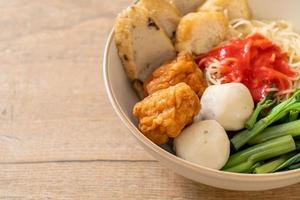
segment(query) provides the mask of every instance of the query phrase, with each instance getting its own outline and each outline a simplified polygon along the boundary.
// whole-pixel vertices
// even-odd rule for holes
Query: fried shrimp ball
[[[183,83],[179,83],[166,89],[160,90],[150,95],[140,102],[135,105],[133,111],[134,116],[139,119],[139,128],[142,133],[152,141],[157,144],[163,144],[168,142],[169,138],[174,138],[178,136],[186,125],[192,123],[194,116],[199,112],[200,108],[200,100],[196,94],[187,84]]]
[[[152,75],[144,82],[144,87],[146,94],[151,94],[159,90],[164,89],[177,84],[181,82],[184,82],[190,86],[196,93],[200,98],[207,86],[205,79],[202,72],[199,68],[195,63],[192,55],[186,52],[181,52],[176,59],[171,62],[165,64],[160,67],[154,71]]]

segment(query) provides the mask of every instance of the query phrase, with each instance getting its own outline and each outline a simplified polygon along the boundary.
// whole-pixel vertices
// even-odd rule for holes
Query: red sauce
[[[281,50],[279,46],[274,43],[260,34],[254,34],[244,39],[235,39],[228,43],[213,50],[203,57],[201,57],[198,63],[201,69],[205,69],[207,67],[216,59],[221,62],[220,70],[224,83],[239,82],[247,86],[250,91],[255,102],[258,102],[268,94],[267,88],[276,88],[280,91],[290,88],[291,78],[296,78],[297,73],[290,68],[288,64],[288,55]]]

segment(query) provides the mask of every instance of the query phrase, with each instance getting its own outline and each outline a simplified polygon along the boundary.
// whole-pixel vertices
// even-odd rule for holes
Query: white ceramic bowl
[[[167,167],[179,174],[185,177],[200,183],[224,189],[248,191],[259,190],[264,190],[282,187],[300,182],[300,170],[297,170],[272,174],[260,175],[231,173],[214,170],[199,166],[179,158],[156,145],[149,140],[136,128],[137,122],[132,113],[132,109],[134,105],[138,100],[137,96],[133,90],[129,81],[126,76],[119,58],[117,52],[113,37],[113,31],[109,37],[107,43],[104,56],[103,73],[107,92],[112,105],[120,118],[145,149],[149,153]],[[250,0],[249,2],[255,18],[262,19],[281,19],[288,20],[294,24],[296,30],[300,31],[300,11],[299,13],[300,4],[300,0]]]

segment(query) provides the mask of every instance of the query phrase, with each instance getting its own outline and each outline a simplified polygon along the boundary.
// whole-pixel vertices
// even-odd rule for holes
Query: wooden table
[[[164,199],[209,199],[300,199],[300,184],[277,190],[262,192],[238,192],[226,191],[196,184],[175,174],[162,166],[143,150],[125,127],[121,123],[112,109],[106,96],[103,84],[101,66],[104,43],[116,15],[129,4],[129,0],[1,0],[0,4],[0,157],[0,199]]]

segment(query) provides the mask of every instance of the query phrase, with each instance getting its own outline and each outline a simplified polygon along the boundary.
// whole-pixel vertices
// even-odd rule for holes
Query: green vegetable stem
[[[225,171],[229,172],[242,173],[250,173],[248,172],[252,170],[251,169],[254,163],[252,160],[248,160],[244,162],[234,166],[224,169],[222,170]]]
[[[255,124],[251,130],[246,130],[241,132],[232,138],[231,141],[235,149],[238,150],[250,140],[256,136],[260,133],[266,128],[274,122],[278,121],[280,119],[288,114],[291,110],[295,110],[300,111],[300,90],[297,90],[292,97],[274,107],[268,115],[260,120]]]
[[[288,167],[292,166],[292,165],[300,162],[300,153],[299,153],[295,155],[289,159],[273,170],[273,172],[275,172]]]
[[[285,162],[294,155],[294,154],[289,153],[291,154],[287,154],[280,156],[280,157],[273,160],[261,166],[255,168],[254,173],[259,174],[266,173],[270,173],[274,171],[272,170],[274,170],[279,166]]]
[[[300,149],[300,140],[299,139],[297,140],[294,139],[296,146],[296,150],[299,151]]]
[[[263,161],[272,158],[288,153],[295,150],[296,146],[292,136],[288,135],[284,136],[270,140],[266,142],[256,145],[239,152],[232,155],[229,159],[227,163],[222,170],[226,171],[237,172],[246,171],[250,169],[253,164],[259,161]]]
[[[259,115],[264,109],[268,108],[274,104],[276,102],[273,100],[269,100],[267,96],[266,98],[265,98],[257,104],[257,105],[254,111],[250,117],[247,121],[245,125],[245,128],[249,129],[248,130],[253,128],[255,124],[257,121]]]
[[[265,173],[270,173],[274,171],[277,168],[284,163],[289,159],[296,155],[296,153],[294,152],[292,152],[281,156],[280,157],[273,160],[263,165],[255,167],[255,168],[253,171],[253,172],[258,174]],[[300,168],[300,163],[296,163],[298,164],[294,164],[284,168],[287,170],[291,170]],[[300,140],[296,140],[298,141],[295,141],[297,151],[300,150]],[[293,162],[297,162],[294,157]]]
[[[290,166],[287,168],[285,169],[289,170],[293,170],[298,169],[300,168],[300,163],[296,163],[298,164],[294,164]]]
[[[258,162],[254,164],[253,164],[254,162],[250,160],[249,160],[245,162],[236,166],[232,167],[233,168],[229,168],[225,171],[239,173],[253,173],[253,172],[255,169],[256,168],[264,164],[262,163],[264,162]]]
[[[265,163],[263,161],[259,161],[261,162],[258,162],[253,165],[252,166],[249,170],[250,171],[246,171],[246,173],[253,173],[256,168],[261,166]]]
[[[290,135],[294,137],[300,136],[300,120],[296,120],[298,121],[295,121],[279,125],[267,128],[260,134],[255,137],[248,142],[249,145],[252,145],[261,143],[266,141],[272,139],[282,136],[286,135]]]
[[[290,110],[289,118],[289,122],[290,122],[294,121],[298,119],[299,111],[297,110],[292,110],[291,112]]]

